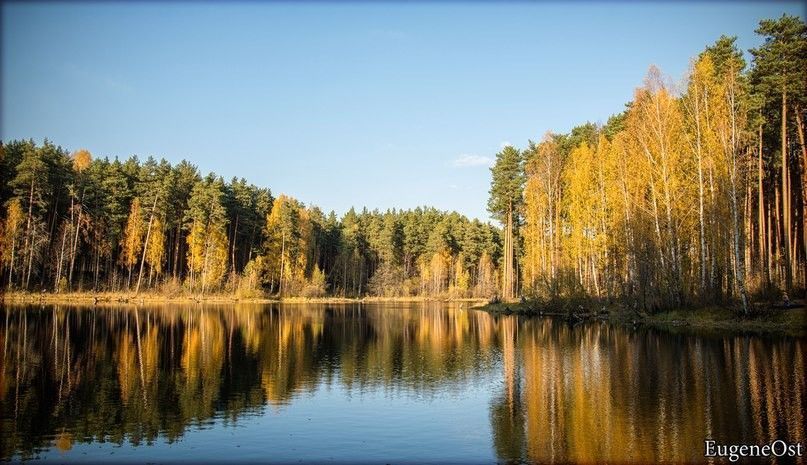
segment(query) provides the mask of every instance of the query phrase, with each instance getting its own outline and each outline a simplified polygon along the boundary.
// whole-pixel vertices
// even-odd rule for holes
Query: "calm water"
[[[589,462],[703,461],[704,438],[724,443],[765,443],[775,439],[805,442],[805,339],[675,334],[594,323],[573,326],[556,320],[498,317],[443,304],[398,304],[394,305],[187,305],[93,308],[50,306],[0,308],[0,340],[3,348],[0,375],[0,460],[36,459],[47,462],[111,462],[230,461],[406,463]]]

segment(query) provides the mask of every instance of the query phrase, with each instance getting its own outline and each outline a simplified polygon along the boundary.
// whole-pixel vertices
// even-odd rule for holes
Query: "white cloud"
[[[504,149],[505,147],[512,146],[510,147],[514,146],[508,141],[502,141],[500,145],[500,149]]]
[[[490,166],[493,162],[492,158],[488,157],[475,155],[463,154],[453,160],[452,164],[456,167],[465,167],[486,166]]]

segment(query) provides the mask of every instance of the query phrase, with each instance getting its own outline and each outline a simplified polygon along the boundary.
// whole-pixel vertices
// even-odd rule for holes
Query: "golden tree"
[[[18,238],[22,230],[24,219],[24,213],[19,199],[13,199],[8,203],[5,220],[2,224],[2,237],[0,242],[2,245],[2,254],[0,257],[3,263],[8,265],[9,278],[8,283],[11,287],[16,257]]]
[[[140,199],[136,197],[132,202],[129,214],[124,232],[123,249],[121,257],[122,264],[128,268],[127,288],[131,283],[131,279],[132,269],[138,261],[143,246],[144,222],[140,203]]]

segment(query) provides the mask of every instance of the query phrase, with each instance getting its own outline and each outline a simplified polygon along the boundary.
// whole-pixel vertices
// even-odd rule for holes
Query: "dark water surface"
[[[765,444],[775,439],[805,442],[805,339],[781,337],[678,334],[592,323],[574,326],[561,321],[493,316],[450,304],[376,305],[173,305],[134,307],[8,306],[0,308],[2,359],[0,374],[0,459],[57,462],[211,462],[489,463],[515,461],[536,462],[702,462],[706,437],[721,443]]]

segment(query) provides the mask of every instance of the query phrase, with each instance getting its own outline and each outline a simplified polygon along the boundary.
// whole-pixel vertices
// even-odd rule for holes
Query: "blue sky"
[[[235,175],[340,214],[352,206],[408,208],[426,204],[487,220],[488,162],[506,142],[521,148],[547,131],[563,132],[584,121],[602,122],[624,106],[652,63],[680,81],[693,57],[722,34],[736,35],[743,50],[761,42],[753,32],[760,18],[805,13],[800,3],[660,2],[643,4],[594,2],[548,3],[295,3],[92,2],[88,3],[2,4],[2,74],[0,134],[3,140],[46,137],[68,149],[87,148],[96,156],[157,156],[173,162],[189,158],[204,174],[212,170],[228,179]]]

